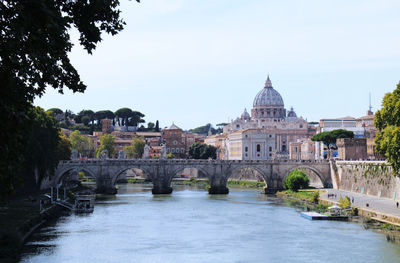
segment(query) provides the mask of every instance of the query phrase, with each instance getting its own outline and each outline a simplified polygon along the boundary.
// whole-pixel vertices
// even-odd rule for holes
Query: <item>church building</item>
[[[289,159],[289,143],[311,137],[315,132],[315,128],[307,123],[302,117],[298,117],[292,107],[288,112],[285,108],[283,100],[278,91],[273,88],[269,75],[263,89],[259,91],[254,100],[251,115],[245,109],[241,116],[237,118],[223,128],[223,133],[207,137],[205,143],[212,145],[219,148],[219,158],[231,160],[250,160],[285,159]]]

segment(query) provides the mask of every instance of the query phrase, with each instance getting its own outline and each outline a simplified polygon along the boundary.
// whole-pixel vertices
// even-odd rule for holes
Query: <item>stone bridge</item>
[[[263,160],[242,161],[238,160],[204,160],[182,159],[160,159],[156,160],[150,159],[94,159],[92,160],[79,160],[61,161],[58,166],[52,181],[53,186],[60,185],[65,177],[72,172],[76,172],[83,171],[91,177],[96,179],[97,192],[102,193],[117,193],[115,185],[119,177],[129,169],[135,168],[143,171],[153,183],[152,194],[167,194],[172,193],[171,182],[175,175],[186,168],[195,168],[206,176],[209,180],[210,185],[209,194],[226,194],[230,192],[227,186],[228,178],[242,169],[247,168],[256,170],[262,177],[266,184],[265,193],[272,193],[283,188],[283,182],[289,172],[295,169],[303,169],[311,171],[320,179],[324,187],[330,187],[332,184],[330,164],[328,161]]]

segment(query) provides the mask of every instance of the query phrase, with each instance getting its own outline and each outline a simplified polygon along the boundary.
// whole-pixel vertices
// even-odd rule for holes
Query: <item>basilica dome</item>
[[[249,113],[248,113],[246,109],[244,109],[244,111],[241,116],[241,119],[248,120],[251,118]]]
[[[253,108],[251,111],[252,118],[256,119],[260,119],[265,121],[267,119],[272,120],[279,121],[286,118],[286,111],[284,107],[284,103],[281,96],[272,86],[271,80],[268,75],[264,88],[256,95],[253,104]]]
[[[266,106],[284,106],[284,104],[283,100],[281,96],[272,86],[269,76],[268,77],[265,86],[256,96],[253,103],[253,107]]]

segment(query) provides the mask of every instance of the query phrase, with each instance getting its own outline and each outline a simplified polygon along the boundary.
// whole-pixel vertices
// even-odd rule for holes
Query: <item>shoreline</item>
[[[358,207],[351,207],[357,209],[357,215],[353,215],[349,216],[349,222],[358,223],[363,225],[365,229],[370,229],[381,234],[385,234],[388,242],[391,242],[396,244],[400,244],[400,224],[392,223],[391,221],[385,220],[382,217],[388,216],[381,213]],[[276,194],[277,197],[285,200],[290,200],[290,201],[305,205],[309,209],[315,209],[319,206],[325,206],[338,205],[339,203],[335,201],[322,198],[319,197],[318,204],[309,202],[309,200],[300,199],[286,194],[283,191]],[[377,217],[379,214],[381,217]]]

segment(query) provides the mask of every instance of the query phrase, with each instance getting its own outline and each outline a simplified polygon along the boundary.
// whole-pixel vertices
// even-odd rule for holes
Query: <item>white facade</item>
[[[287,112],[284,106],[283,100],[279,93],[272,87],[271,81],[268,77],[264,87],[256,96],[254,100],[251,115],[245,109],[241,116],[237,118],[223,128],[223,134],[217,135],[208,137],[205,142],[214,145],[220,149],[220,158],[234,160],[260,160],[289,157],[289,143],[297,141],[298,139],[310,137],[314,133],[314,129],[302,118],[297,116],[293,109]],[[218,144],[216,138],[218,136]]]

